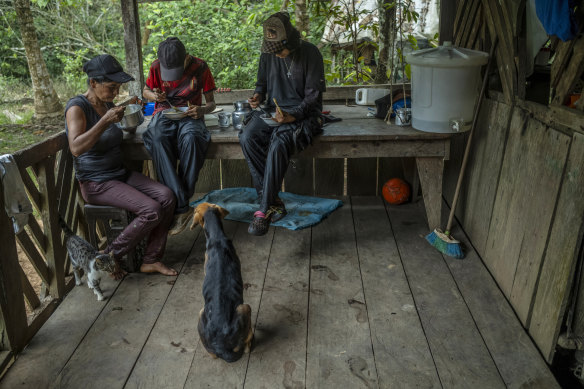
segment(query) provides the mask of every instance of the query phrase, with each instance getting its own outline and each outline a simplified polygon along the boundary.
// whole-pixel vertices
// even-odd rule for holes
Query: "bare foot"
[[[157,272],[163,274],[163,275],[174,276],[178,275],[178,272],[175,270],[166,266],[161,262],[156,262],[154,263],[143,263],[140,268],[140,271],[144,273],[152,273]]]

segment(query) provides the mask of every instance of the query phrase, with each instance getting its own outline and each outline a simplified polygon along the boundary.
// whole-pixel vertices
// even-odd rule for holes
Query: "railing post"
[[[27,325],[27,320],[22,288],[15,238],[12,222],[5,212],[4,194],[2,186],[0,183],[0,236],[2,240],[0,247],[0,351],[4,351],[9,350],[16,353],[23,349],[26,337]]]
[[[58,205],[55,178],[55,155],[50,155],[37,164],[37,179],[41,196],[41,205],[42,217],[47,243],[46,258],[51,280],[49,287],[49,292],[52,297],[57,298],[62,298],[65,293],[64,265],[65,255],[64,249],[61,243],[61,230],[58,221]]]

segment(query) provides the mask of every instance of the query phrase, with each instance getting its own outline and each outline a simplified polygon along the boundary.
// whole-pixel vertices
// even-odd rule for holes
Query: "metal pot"
[[[125,130],[133,129],[137,127],[142,124],[144,120],[144,116],[142,110],[142,106],[137,104],[131,104],[126,106],[123,118],[121,120],[118,124],[119,127]]]
[[[232,124],[235,129],[240,130],[243,128],[243,124],[247,116],[251,114],[252,110],[251,106],[248,101],[244,100],[240,100],[233,103],[235,111],[232,114]]]

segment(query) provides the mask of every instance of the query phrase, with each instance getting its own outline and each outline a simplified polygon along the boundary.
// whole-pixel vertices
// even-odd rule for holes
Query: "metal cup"
[[[399,126],[406,126],[411,125],[411,108],[398,108],[396,111],[395,124]]]
[[[225,128],[229,127],[230,123],[230,114],[225,112],[220,112],[217,114],[218,118],[218,123],[219,127],[224,128]]]

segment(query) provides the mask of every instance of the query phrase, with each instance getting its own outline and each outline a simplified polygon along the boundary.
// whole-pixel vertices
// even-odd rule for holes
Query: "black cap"
[[[170,37],[159,44],[158,51],[158,58],[160,62],[161,75],[162,81],[173,81],[178,80],[182,77],[184,70],[184,63],[186,56],[186,49],[182,42],[177,37]]]
[[[102,76],[114,82],[124,83],[135,80],[132,76],[124,72],[122,67],[118,61],[112,56],[108,54],[103,54],[93,58],[84,64],[83,70],[90,78],[100,76]]]

